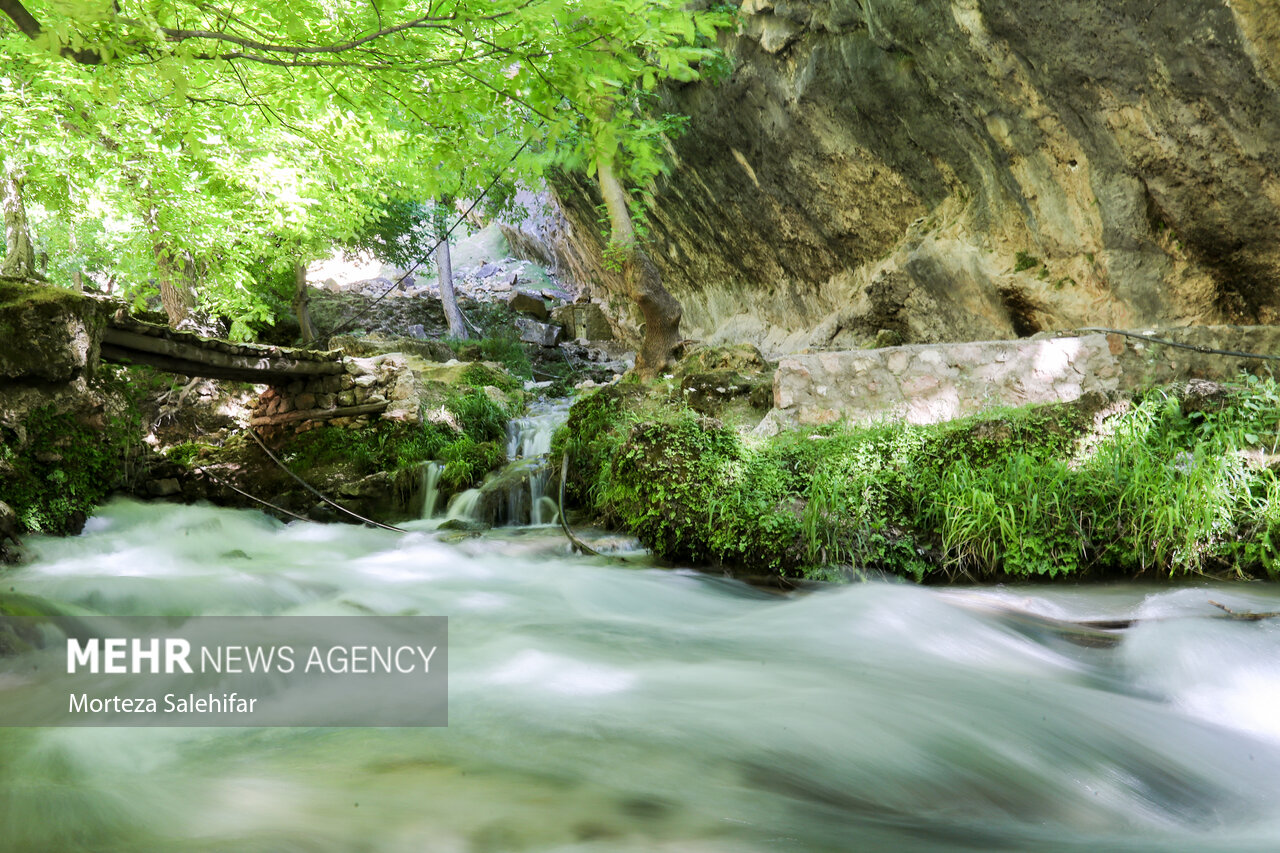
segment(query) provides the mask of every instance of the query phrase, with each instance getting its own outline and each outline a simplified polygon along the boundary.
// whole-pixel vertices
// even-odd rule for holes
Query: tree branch
[[[431,18],[424,16],[385,28],[360,38],[337,44],[316,46],[288,45],[252,40],[224,32],[159,28],[169,40],[177,42],[189,40],[219,41],[234,44],[247,49],[269,53],[284,53],[292,55],[342,53],[368,43],[405,30],[414,29],[439,29],[443,23],[453,20],[452,16],[443,18]],[[11,2],[11,0],[0,0],[0,2]]]
[[[19,30],[33,40],[39,37],[43,32],[41,25],[30,13],[19,0],[0,0],[0,11],[12,20]],[[92,49],[75,50],[68,46],[63,46],[59,51],[62,56],[69,58],[80,64],[93,65],[101,64],[102,56],[99,51]]]

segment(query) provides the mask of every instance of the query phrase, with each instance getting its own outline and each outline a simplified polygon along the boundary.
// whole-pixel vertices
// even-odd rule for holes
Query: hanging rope
[[[255,496],[216,476],[208,470],[198,465],[192,465],[198,473],[208,477],[216,483],[254,501],[300,521],[316,523],[311,519],[283,508],[275,504]]]
[[[381,523],[367,518],[344,507],[325,496],[300,477],[290,470],[262,441],[251,427],[246,429],[249,434],[263,451],[281,470],[315,496],[327,504],[367,525],[396,532],[407,532],[402,528]]]
[[[438,247],[448,239],[456,228],[463,223],[476,207],[496,185],[503,176],[503,171],[499,171],[481,193],[436,242],[422,259],[418,261],[400,277],[402,279],[410,275],[422,266],[435,252]],[[344,320],[329,333],[328,337],[331,338],[350,328],[350,325],[367,313],[399,285],[398,281],[389,286],[373,301]],[[525,149],[532,142],[532,138],[526,140],[509,159],[506,165],[510,165]],[[471,327],[479,332],[473,324]]]

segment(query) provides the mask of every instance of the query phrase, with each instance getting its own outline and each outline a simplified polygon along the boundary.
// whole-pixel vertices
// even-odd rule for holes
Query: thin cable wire
[[[502,177],[501,169],[480,194],[444,234],[436,242],[423,258],[418,261],[400,277],[400,281],[410,275],[423,265],[435,252],[438,247],[448,239],[456,228],[462,224],[480,202],[489,193]],[[350,324],[362,317],[399,285],[399,280],[390,285],[373,301],[350,316],[331,331],[327,337],[331,338],[350,328]],[[509,159],[507,165],[513,162],[531,142],[531,138],[526,140]]]
[[[257,444],[275,464],[289,476],[314,495],[326,503],[344,513],[368,525],[397,532],[408,532],[401,528],[381,523],[367,518],[342,506],[324,495],[292,471],[268,449],[253,429],[249,427],[247,431]]]
[[[208,477],[218,484],[252,500],[298,520],[311,523],[318,523],[314,520],[285,509],[275,504],[255,496],[229,483],[224,481],[202,466],[194,465],[196,471]]]
[[[1078,332],[1116,334],[1140,340],[1198,352],[1204,354],[1211,354],[1250,359],[1280,361],[1280,356],[1239,351],[1217,349],[1199,345],[1182,343],[1150,335],[1123,330],[1097,327],[1086,327],[1072,330]]]

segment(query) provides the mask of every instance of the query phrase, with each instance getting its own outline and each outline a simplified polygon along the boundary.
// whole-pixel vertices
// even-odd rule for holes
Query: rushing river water
[[[428,529],[401,535],[345,526],[283,525],[252,512],[115,501],[78,538],[30,540],[35,560],[4,575],[4,588],[52,600],[90,620],[163,614],[175,622],[196,614],[444,614],[450,618],[450,726],[436,729],[0,728],[0,847],[7,851],[457,851],[941,851],[945,850],[1270,851],[1280,849],[1280,621],[1240,622],[1214,618],[1210,598],[1247,610],[1280,610],[1280,596],[1272,586],[1085,587],[942,591],[881,582],[782,597],[707,575],[573,559],[547,531],[443,544]],[[1034,618],[1010,618],[1009,606],[1060,619],[1143,617],[1117,644],[1082,645]]]

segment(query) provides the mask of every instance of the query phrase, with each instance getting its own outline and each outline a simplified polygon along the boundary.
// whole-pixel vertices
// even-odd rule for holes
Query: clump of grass
[[[1018,251],[1015,256],[1015,261],[1014,272],[1020,272],[1041,266],[1041,260],[1037,257],[1030,254],[1024,251]]]
[[[460,384],[474,388],[495,387],[504,392],[510,392],[522,387],[521,383],[510,375],[488,366],[481,362],[473,362],[466,366],[462,371],[459,377]]]
[[[380,421],[365,429],[355,430],[329,426],[322,426],[300,434],[291,440],[284,452],[284,460],[293,469],[304,472],[317,468],[339,465],[363,475],[412,467],[426,460],[438,458],[446,448],[460,438],[459,434],[445,424],[429,423],[418,425]]]
[[[439,457],[446,465],[441,473],[440,486],[447,491],[454,492],[475,486],[490,472],[500,467],[506,460],[504,447],[498,441],[486,441],[478,442],[468,435],[463,437],[445,447]]]
[[[302,471],[325,466],[339,465],[365,475],[414,467],[428,460],[441,461],[446,466],[442,483],[452,490],[469,487],[506,461],[503,445],[509,413],[505,406],[491,399],[483,390],[469,389],[450,394],[445,403],[460,431],[445,423],[431,422],[412,424],[379,421],[365,429],[355,430],[326,426],[307,431],[292,439],[285,452],[285,462]]]
[[[629,530],[664,559],[823,577],[875,568],[920,579],[1222,572],[1256,575],[1280,573],[1280,480],[1257,459],[1280,448],[1280,386],[1251,376],[1214,406],[1185,409],[1175,394],[1153,392],[1105,422],[1098,435],[1090,412],[1064,405],[1005,410],[932,427],[895,424],[788,431],[764,441],[748,441],[718,422],[681,408],[635,414],[621,390],[596,395],[577,405],[556,447],[570,453],[582,475],[571,495]]]
[[[507,423],[510,418],[510,413],[504,405],[490,398],[483,390],[473,389],[457,393],[451,394],[446,401],[445,406],[455,417],[463,433],[480,442],[500,440],[505,437]]]
[[[512,375],[524,379],[531,379],[533,375],[531,361],[523,345],[515,335],[505,328],[501,333],[490,335],[480,339],[461,340],[452,338],[441,339],[463,360],[485,360],[503,364]]]

